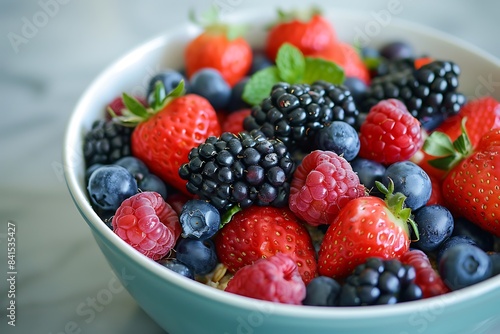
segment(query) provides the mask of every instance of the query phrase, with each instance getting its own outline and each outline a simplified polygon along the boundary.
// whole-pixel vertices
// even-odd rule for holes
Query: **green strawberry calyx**
[[[305,10],[299,10],[297,9],[289,11],[286,11],[280,8],[277,11],[278,19],[275,24],[286,23],[297,20],[301,22],[306,23],[310,21],[314,16],[318,15],[322,15],[322,10],[318,7],[313,5],[309,8]]]
[[[221,228],[232,220],[232,217],[237,213],[243,210],[242,209],[239,205],[234,205],[225,212],[222,214],[221,219],[220,228]]]
[[[122,110],[122,115],[118,116],[110,107],[108,111],[114,120],[115,120],[122,125],[133,127],[147,120],[164,108],[174,99],[183,95],[185,92],[184,80],[181,80],[177,86],[171,91],[167,93],[163,83],[160,81],[155,82],[155,87],[151,104],[149,107],[144,106],[140,101],[126,93],[122,94],[123,102],[126,108]]]
[[[406,223],[403,227],[410,236],[408,226],[409,224],[417,240],[411,240],[413,241],[419,241],[419,234],[416,222],[414,221],[412,216],[412,212],[410,208],[405,206],[405,201],[407,197],[403,193],[399,192],[394,192],[394,184],[393,180],[389,178],[388,186],[387,187],[382,183],[378,181],[375,181],[376,186],[381,193],[385,195],[384,201],[389,209],[396,218]]]
[[[466,126],[467,117],[463,117],[461,124],[461,133],[457,139],[452,142],[449,136],[443,132],[435,131],[425,140],[423,147],[424,152],[438,158],[431,160],[427,162],[435,168],[447,171],[451,170],[459,163],[473,152],[473,146],[467,133]]]
[[[276,58],[276,65],[265,68],[255,73],[249,80],[245,86],[242,97],[244,101],[252,105],[257,105],[269,95],[274,85],[280,82],[286,82],[290,84],[299,84],[303,83],[310,84],[320,80],[326,81],[335,84],[342,84],[345,78],[345,74],[342,68],[333,62],[318,58],[304,56],[302,52],[290,43],[284,43],[278,51]]]
[[[214,3],[209,9],[197,16],[194,10],[190,10],[189,15],[189,20],[193,23],[203,28],[205,31],[207,33],[215,35],[225,35],[228,40],[230,41],[234,40],[239,37],[243,36],[244,32],[247,30],[247,26],[243,25],[235,24],[228,24],[223,22],[221,16],[221,8]]]

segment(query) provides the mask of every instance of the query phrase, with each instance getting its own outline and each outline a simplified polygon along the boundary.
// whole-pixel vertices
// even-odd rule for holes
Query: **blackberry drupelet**
[[[387,75],[391,74],[400,73],[409,70],[415,70],[414,64],[415,60],[414,58],[402,58],[390,60],[385,58],[381,57],[377,65],[372,70],[371,68],[370,74],[373,78]]]
[[[347,277],[338,297],[338,306],[363,306],[372,305],[391,304],[421,299],[422,297],[422,291],[419,286],[414,283],[416,276],[416,272],[414,267],[402,264],[399,260],[394,259],[390,260],[383,260],[379,258],[369,258],[366,262],[356,267],[352,275]]]
[[[399,72],[390,73],[373,79],[364,102],[360,107],[362,111],[367,113],[371,107],[380,101],[390,98],[395,98],[403,101],[412,115],[418,119],[426,130],[431,130],[447,117],[458,113],[461,107],[465,104],[466,100],[465,96],[458,91],[460,70],[459,66],[452,62],[446,61],[434,61],[415,70],[410,68]]]
[[[90,166],[97,163],[102,164],[111,164],[123,157],[131,155],[130,140],[133,128],[123,126],[111,120],[98,120],[93,123],[91,128],[84,137],[84,147],[83,149],[86,166]]]
[[[264,133],[267,137],[276,139],[282,142],[292,151],[299,149],[309,151],[315,148],[314,138],[318,130],[334,121],[344,121],[357,128],[357,121],[359,113],[353,98],[347,87],[332,84],[322,81],[317,81],[311,85],[305,84],[297,84],[279,83],[273,86],[270,96],[263,100],[261,104],[253,107],[251,113],[244,121],[244,129],[248,131],[258,129]]]
[[[279,207],[287,205],[291,177],[294,171],[295,165],[285,145],[281,142],[273,139],[269,139],[261,132],[257,130],[248,132],[244,131],[237,135],[226,131],[219,137],[210,137],[203,143],[191,150],[189,154],[189,162],[182,165],[178,171],[181,178],[188,181],[186,186],[188,191],[208,201],[223,213],[233,206],[247,207],[253,204],[264,206],[269,205]]]

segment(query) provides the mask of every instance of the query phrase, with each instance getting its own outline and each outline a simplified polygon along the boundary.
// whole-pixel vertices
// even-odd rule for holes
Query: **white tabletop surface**
[[[54,0],[26,1],[1,0],[0,8],[0,174],[0,333],[38,333],[42,334],[77,333],[164,333],[138,306],[127,292],[115,286],[115,277],[70,198],[61,173],[61,145],[66,124],[76,102],[82,92],[98,73],[115,59],[140,43],[185,20],[189,8],[205,8],[211,3],[222,5],[229,10],[239,11],[254,6],[273,8],[280,5],[303,6],[306,1],[239,0],[183,1]],[[398,18],[426,24],[450,33],[476,45],[500,58],[500,2],[495,0],[481,1],[421,1],[399,0],[403,9]],[[10,222],[16,225],[16,327],[7,326],[7,226]],[[371,1],[339,0],[331,3],[340,8],[361,9],[373,13],[386,9],[389,1]],[[105,305],[92,303],[110,284],[114,286],[112,299]]]

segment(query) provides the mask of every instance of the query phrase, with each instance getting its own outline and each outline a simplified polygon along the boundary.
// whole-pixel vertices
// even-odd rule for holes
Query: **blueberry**
[[[330,277],[324,276],[319,276],[312,279],[306,288],[306,296],[303,302],[304,305],[321,306],[335,306],[337,298],[341,288],[340,284],[334,279]]]
[[[380,50],[380,54],[384,57],[391,60],[397,59],[408,58],[413,57],[414,55],[413,47],[409,43],[402,41],[396,41],[387,44],[383,46]]]
[[[353,160],[358,154],[360,147],[360,143],[358,133],[352,126],[345,122],[341,121],[334,121],[329,125],[319,130],[316,136],[316,142],[319,150],[332,151],[344,157],[348,161]]]
[[[187,266],[185,264],[174,258],[175,259],[167,259],[159,261],[160,264],[164,266],[164,267],[177,273],[181,275],[194,280],[194,275],[192,270]]]
[[[356,103],[359,103],[367,91],[368,89],[368,85],[362,80],[356,77],[347,77],[344,81],[343,85],[347,87],[351,93],[351,94],[353,98]]]
[[[212,271],[216,266],[218,261],[215,249],[215,245],[211,239],[202,240],[198,240],[187,238],[180,238],[176,246],[176,256],[179,261],[183,263],[191,269],[195,275],[203,275]]]
[[[150,173],[148,168],[143,161],[137,158],[132,156],[128,156],[120,159],[114,163],[125,168],[133,175],[137,182],[138,188],[142,191],[153,191],[159,193],[165,200],[167,197],[167,189],[166,185],[159,177],[155,175]]]
[[[454,230],[452,235],[455,236],[457,235],[466,236],[473,240],[477,246],[485,251],[492,251],[494,248],[494,238],[492,234],[482,229],[468,220],[464,218],[457,218],[455,221],[455,225]]]
[[[203,68],[193,74],[190,80],[191,88],[191,93],[197,94],[206,98],[217,111],[225,108],[229,101],[231,93],[231,88],[222,77],[219,71],[211,68]]]
[[[143,191],[150,191],[159,193],[163,198],[165,200],[167,199],[168,193],[167,187],[165,183],[159,177],[154,174],[150,173],[143,177],[143,179],[138,183],[138,187]]]
[[[211,204],[202,200],[194,199],[186,202],[183,206],[179,218],[183,231],[183,236],[195,239],[202,240],[210,238],[218,231],[221,221],[219,211]]]
[[[123,167],[116,165],[107,165],[96,169],[89,178],[88,187],[87,187],[91,200],[94,205],[103,210],[116,210],[124,200],[130,197],[138,192],[137,182],[131,174]]]
[[[87,183],[90,178],[90,177],[94,171],[100,167],[104,166],[104,165],[99,163],[95,163],[88,167],[85,172],[85,179]]]
[[[492,253],[490,254],[489,255],[490,259],[492,262],[492,276],[500,274],[500,253]]]
[[[145,163],[141,161],[141,160],[137,158],[132,156],[127,156],[129,157],[124,157],[116,161],[114,164],[121,166],[127,169],[135,179],[139,182],[143,179],[143,177],[149,174],[149,170]]]
[[[420,121],[421,125],[426,131],[430,133],[431,131],[435,129],[443,122],[446,117],[446,114],[440,113],[434,113],[430,115],[425,115],[420,117]]]
[[[401,192],[406,196],[405,205],[411,209],[416,210],[425,205],[428,201],[431,195],[432,187],[430,179],[426,172],[421,167],[410,161],[405,161],[401,162],[396,162],[388,167],[383,178],[383,184],[387,187],[390,179],[394,182],[394,192]]]
[[[417,210],[414,214],[414,220],[417,225],[419,233],[419,240],[413,244],[414,246],[426,252],[430,252],[435,250],[447,239],[451,236],[454,226],[454,221],[453,217],[448,209],[440,205],[431,205],[429,206],[425,206]]]
[[[456,245],[462,244],[466,244],[476,246],[476,243],[470,237],[466,236],[452,236],[444,242],[441,245],[437,250],[436,258],[437,262],[439,262],[444,252],[448,249]]]
[[[185,80],[184,81],[186,92],[188,89],[187,84],[188,84],[184,76],[179,72],[172,69],[167,69],[152,77],[149,82],[147,91],[148,103],[151,105],[154,99],[154,95],[156,83],[159,82],[163,83],[165,89],[159,99],[164,99],[166,94],[167,94],[177,87],[181,80]]]
[[[447,286],[452,290],[456,290],[464,288],[487,279],[491,277],[493,272],[493,267],[490,257],[482,250],[475,246],[464,244],[460,244],[447,249],[443,254],[439,262],[439,273]]]
[[[243,92],[246,85],[249,79],[249,77],[245,77],[237,83],[232,87],[230,97],[226,107],[226,110],[229,112],[240,110],[242,109],[252,107],[242,99]]]
[[[377,162],[359,157],[350,162],[353,170],[357,173],[361,183],[368,189],[376,190],[375,181],[381,181],[384,175],[386,170],[385,166]]]
[[[272,61],[267,58],[262,52],[254,51],[252,59],[252,62],[249,75],[250,74],[251,75],[255,73],[260,70],[264,69],[273,65]]]

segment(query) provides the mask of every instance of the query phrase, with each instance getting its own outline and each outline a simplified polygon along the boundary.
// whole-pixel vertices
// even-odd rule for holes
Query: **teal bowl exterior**
[[[396,305],[353,308],[328,308],[285,305],[256,300],[223,292],[177,275],[137,252],[115,235],[100,219],[92,209],[86,195],[84,180],[84,161],[82,153],[83,134],[88,130],[94,120],[103,117],[104,106],[116,96],[125,91],[134,94],[144,94],[149,78],[162,68],[168,67],[181,68],[184,45],[200,31],[192,25],[186,25],[161,35],[140,46],[110,66],[93,82],[78,102],[67,129],[64,146],[64,171],[69,191],[79,211],[91,229],[97,243],[108,262],[125,287],[141,307],[163,328],[171,334],[201,333],[210,334],[268,333],[309,334],[340,333],[402,334],[417,333],[493,333],[494,328],[500,328],[500,275],[468,288],[438,297]],[[427,52],[436,58],[449,59],[458,63],[462,69],[461,83],[463,91],[472,98],[488,94],[500,99],[500,87],[494,84],[500,82],[500,61],[476,48],[453,37],[431,29],[392,18],[384,25],[371,15],[329,9],[325,14],[334,24],[340,39],[370,44],[376,46],[395,39],[405,39],[414,45],[418,52]],[[257,10],[233,14],[227,19],[252,24],[249,39],[254,46],[262,46],[265,25],[273,20],[273,14],[264,15]]]

